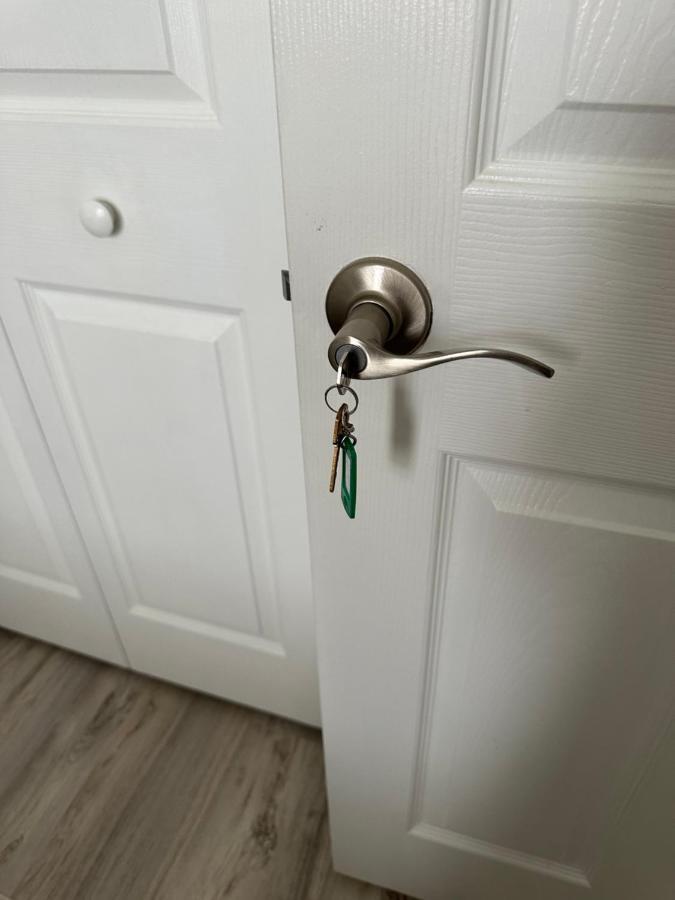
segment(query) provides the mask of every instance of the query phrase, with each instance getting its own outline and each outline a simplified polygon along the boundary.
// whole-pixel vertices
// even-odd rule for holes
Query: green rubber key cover
[[[356,508],[357,482],[357,457],[354,440],[350,436],[345,436],[341,444],[342,456],[342,467],[341,496],[344,508],[347,514],[351,518],[355,518]]]

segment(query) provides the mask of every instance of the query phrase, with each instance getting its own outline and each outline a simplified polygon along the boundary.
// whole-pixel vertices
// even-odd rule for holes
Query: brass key
[[[340,444],[335,444],[333,448],[329,484],[329,492],[333,493],[335,487],[340,450]]]
[[[347,403],[342,403],[336,414],[333,430],[333,449],[330,474],[329,487],[329,492],[334,492],[339,458],[342,442],[345,436],[353,434],[354,426],[350,424],[348,408]]]
[[[339,458],[341,441],[343,436],[343,431],[344,427],[343,422],[344,416],[347,412],[347,404],[343,402],[336,413],[333,431],[333,436],[332,440],[333,446],[329,485],[329,492],[334,493]]]

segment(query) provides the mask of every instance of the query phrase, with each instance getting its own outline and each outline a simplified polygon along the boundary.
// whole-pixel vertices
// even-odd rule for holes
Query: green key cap
[[[341,496],[344,508],[347,514],[350,518],[354,518],[356,510],[357,472],[357,457],[355,447],[355,441],[348,435],[343,438],[341,445],[342,453],[342,469]]]

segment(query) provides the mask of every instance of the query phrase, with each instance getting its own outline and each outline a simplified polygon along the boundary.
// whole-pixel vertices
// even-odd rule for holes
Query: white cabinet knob
[[[83,225],[88,232],[97,237],[109,237],[115,232],[119,218],[115,207],[107,201],[96,199],[91,199],[83,202],[80,208],[80,218]]]

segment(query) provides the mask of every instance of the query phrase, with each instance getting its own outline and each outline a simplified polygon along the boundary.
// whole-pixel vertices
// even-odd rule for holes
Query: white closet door
[[[0,42],[9,59],[0,106],[0,126],[5,164],[0,312],[132,667],[245,703],[316,723],[318,710],[305,506],[290,306],[283,298],[280,272],[287,265],[268,11],[264,1],[227,3],[174,0],[110,3],[105,0],[68,0],[56,16],[46,3],[26,0],[10,14]]]

